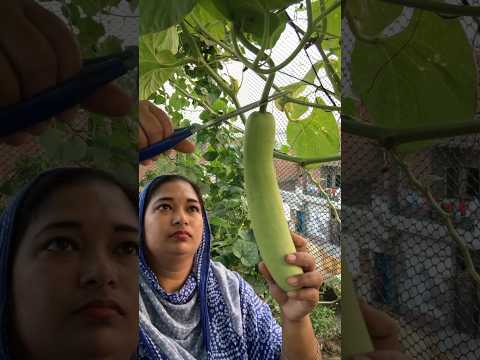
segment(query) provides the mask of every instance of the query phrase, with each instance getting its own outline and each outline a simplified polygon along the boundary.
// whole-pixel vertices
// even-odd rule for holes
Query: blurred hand
[[[142,100],[139,105],[139,113],[140,123],[138,137],[139,135],[138,146],[140,150],[160,141],[166,138],[172,134],[174,130],[171,120],[165,112],[147,100]],[[195,145],[186,139],[175,146],[174,149],[185,153],[192,153],[195,149]],[[155,158],[143,161],[141,165],[148,165],[158,158],[158,156]]]
[[[353,356],[352,360],[410,360],[409,357],[400,352],[399,329],[397,322],[385,313],[370,306],[364,300],[360,299],[359,304],[375,349],[375,351],[365,354],[360,354]]]
[[[320,272],[315,270],[315,262],[314,257],[307,252],[307,241],[298,234],[292,233],[292,238],[296,248],[296,252],[287,256],[285,261],[289,264],[298,266],[302,268],[305,273],[291,277],[287,280],[291,285],[300,287],[300,289],[293,291],[285,292],[276,284],[267,267],[262,261],[259,265],[259,270],[268,283],[270,291],[273,297],[278,303],[281,309],[284,319],[292,321],[297,321],[308,315],[315,307],[318,303],[320,297],[319,290],[323,280]],[[294,259],[289,257],[294,254]]]
[[[50,12],[32,0],[0,0],[0,72],[1,76],[0,89],[0,108],[5,106],[14,104],[30,98],[44,90],[62,82],[70,78],[79,72],[82,63],[80,51],[74,36],[60,18]],[[100,89],[85,101],[82,105],[87,110],[111,116],[121,116],[128,112],[132,104],[132,99],[117,86],[112,83]],[[0,138],[0,142],[5,142],[12,145],[19,145],[27,141],[30,134],[39,134],[48,126],[45,122],[25,132],[20,132],[8,137]],[[63,120],[69,120],[74,118],[77,110],[71,109],[57,117]]]

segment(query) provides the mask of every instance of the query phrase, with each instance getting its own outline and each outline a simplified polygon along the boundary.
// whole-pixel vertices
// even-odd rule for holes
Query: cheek
[[[167,225],[167,221],[165,216],[156,216],[150,215],[145,218],[145,222],[144,226],[145,230],[145,237],[147,242],[157,242],[162,239],[162,238],[166,233]]]
[[[193,226],[194,226],[194,232],[196,235],[195,239],[198,244],[201,242],[203,234],[203,220],[201,217],[200,219],[196,219],[196,220]]]
[[[42,342],[50,342],[41,335],[45,333],[48,338],[56,338],[61,337],[65,329],[63,327],[71,305],[71,297],[74,290],[75,282],[74,269],[70,266],[63,266],[62,271],[58,271],[58,266],[33,261],[25,266],[14,266],[12,281],[13,321],[13,328],[26,346],[33,349],[40,347]],[[46,330],[38,333],[37,329]]]

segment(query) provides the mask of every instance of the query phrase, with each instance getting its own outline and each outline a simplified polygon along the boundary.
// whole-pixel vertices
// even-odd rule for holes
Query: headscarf
[[[11,341],[9,334],[10,327],[9,326],[9,314],[11,302],[11,283],[13,255],[12,251],[14,247],[13,241],[16,236],[16,231],[15,226],[19,215],[19,211],[29,195],[39,184],[42,181],[59,176],[65,177],[62,183],[66,183],[72,176],[74,177],[80,173],[88,176],[89,172],[95,173],[101,177],[107,178],[112,176],[99,170],[87,168],[81,168],[65,167],[63,168],[57,168],[46,171],[40,174],[28,183],[14,196],[9,204],[0,217],[0,359],[5,360],[12,360],[13,356],[12,351],[10,347]]]
[[[193,268],[184,285],[176,292],[168,295],[161,287],[146,258],[144,221],[147,204],[151,192],[159,182],[164,180],[166,176],[160,176],[153,180],[140,194],[139,215],[141,242],[139,259],[140,263],[140,282],[144,281],[157,297],[174,304],[185,304],[196,292],[200,303],[202,340],[207,353],[208,359],[240,359],[260,359],[271,360],[280,358],[281,340],[281,329],[274,319],[268,306],[258,298],[253,289],[236,273],[228,270],[220,264],[210,260],[210,250],[211,232],[206,212],[202,206],[203,224],[203,231],[201,243],[194,257]],[[147,332],[147,327],[140,319],[140,339],[139,350],[140,358],[154,360],[178,360],[168,358],[162,351],[161,344],[155,343],[152,336]],[[161,332],[161,324],[151,324],[157,331]]]
[[[60,168],[47,171],[39,175],[19,191],[4,211],[0,219],[0,332],[0,359],[9,360],[13,357],[8,346],[10,340],[8,335],[9,327],[9,304],[11,301],[11,286],[10,282],[11,278],[12,256],[13,238],[15,234],[15,224],[18,211],[29,192],[35,185],[41,179],[58,174],[66,169]]]

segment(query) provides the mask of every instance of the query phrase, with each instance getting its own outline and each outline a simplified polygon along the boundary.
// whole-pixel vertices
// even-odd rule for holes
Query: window
[[[305,234],[306,232],[305,216],[305,212],[301,211],[296,211],[296,215],[295,232],[302,234]]]
[[[469,197],[474,197],[479,195],[480,185],[480,170],[477,168],[465,168],[465,194]]]
[[[446,187],[445,191],[446,197],[450,198],[457,197],[459,194],[460,180],[459,182],[460,176],[460,174],[459,169],[455,168],[446,168]]]
[[[337,174],[335,177],[335,186],[336,188],[340,188],[341,186],[341,174]]]
[[[388,305],[395,306],[395,293],[394,266],[394,260],[393,256],[382,253],[375,253],[374,261],[375,277],[375,287],[376,291],[375,296],[375,300],[381,303]]]

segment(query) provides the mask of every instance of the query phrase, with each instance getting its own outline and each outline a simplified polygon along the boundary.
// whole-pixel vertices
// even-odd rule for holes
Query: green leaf
[[[383,126],[395,129],[428,125],[453,123],[472,119],[475,112],[476,102],[476,84],[477,74],[472,49],[460,22],[456,20],[447,21],[430,12],[416,12],[408,28],[403,32],[384,41],[383,46],[376,46],[358,41],[352,54],[351,72],[352,76],[352,86],[354,93],[360,97],[374,123]],[[402,146],[400,151],[412,151],[427,144],[418,142],[407,146]]]
[[[49,128],[40,135],[38,139],[39,144],[46,153],[48,157],[53,158],[58,157],[63,141],[64,143],[65,134],[62,132],[54,128]]]
[[[259,262],[260,258],[256,244],[254,242],[242,240],[237,240],[233,246],[233,254],[238,257],[241,261],[243,265],[248,266],[253,266]]]
[[[116,37],[114,36],[107,36],[106,38],[101,41],[98,47],[98,56],[106,56],[111,54],[114,53],[120,52],[122,49],[122,41]]]
[[[140,11],[141,15],[140,20],[140,35],[159,32],[172,26],[180,23],[185,16],[193,9],[197,1],[195,0],[182,0],[168,1],[146,0],[142,0],[140,3]]]
[[[322,48],[325,50],[330,49],[335,49],[340,48],[339,42],[341,35],[341,6],[338,6],[336,9],[326,16],[326,27],[322,44]],[[320,1],[316,1],[312,2],[312,6],[313,22],[317,21],[318,17],[322,14],[320,6]],[[326,0],[325,3],[325,9],[327,9],[334,4],[335,0]],[[320,20],[318,27],[318,29],[321,29],[322,23]]]
[[[110,151],[107,149],[100,147],[94,147],[90,149],[90,152],[93,158],[95,163],[99,165],[107,164],[111,159],[112,155]]]
[[[288,112],[290,119],[295,120],[299,119],[302,115],[306,113],[308,109],[308,107],[304,105],[293,103],[288,103],[285,107],[286,112]],[[308,98],[306,97],[300,97],[296,99],[303,101],[308,102]]]
[[[178,47],[178,37],[171,35],[172,31],[170,29],[165,32],[146,35],[140,37],[139,52],[140,61],[139,64],[140,69],[139,80],[139,90],[141,99],[147,99],[162,86],[175,71],[176,67],[164,67],[170,65],[175,64],[177,60],[171,50],[175,47],[175,52]]]
[[[211,0],[200,0],[198,3],[186,18],[187,22],[195,27],[195,21],[199,23],[208,33],[213,38],[218,41],[222,41],[225,39],[226,33],[225,31],[226,19],[219,13],[211,2]]]
[[[109,10],[110,8],[118,6],[120,4],[121,0],[82,0],[80,3],[82,9],[87,17],[91,17],[96,15],[103,10]]]
[[[341,102],[341,111],[342,115],[346,115],[354,117],[358,117],[357,102],[356,100],[351,98],[352,97],[343,96]]]
[[[203,155],[203,156],[205,160],[210,161],[211,161],[215,160],[218,156],[219,155],[217,151],[212,150],[207,152]]]
[[[347,1],[345,10],[350,13],[357,23],[360,31],[367,36],[379,36],[383,30],[402,14],[403,6],[381,2],[374,0],[364,0],[362,1]]]
[[[87,146],[84,140],[78,136],[74,136],[67,140],[68,141],[63,142],[60,148],[60,157],[63,161],[67,162],[74,161],[78,161],[84,158],[87,152]]]
[[[97,44],[98,39],[105,35],[105,29],[103,24],[97,22],[89,17],[79,18],[76,25],[79,31],[77,38],[83,49],[87,49]]]
[[[305,158],[313,158],[327,156],[338,153],[340,149],[339,131],[337,123],[332,113],[323,111],[317,108],[313,108],[312,112],[305,120],[290,121],[287,126],[287,140],[293,151],[297,156]]]

